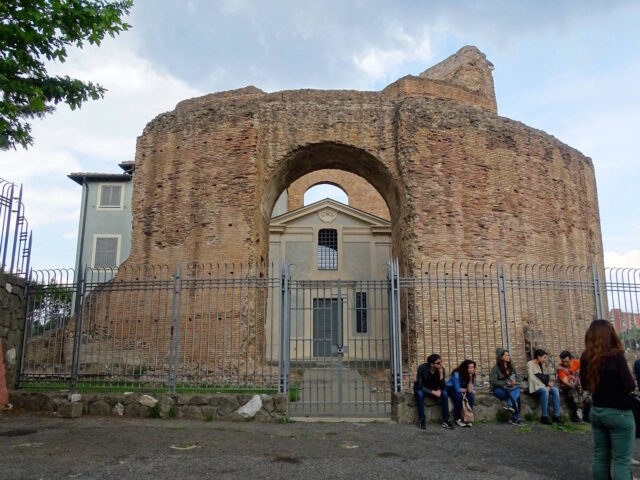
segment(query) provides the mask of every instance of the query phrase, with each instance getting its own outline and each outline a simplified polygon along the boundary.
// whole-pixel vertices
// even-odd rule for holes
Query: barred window
[[[121,207],[122,189],[122,185],[111,185],[101,184],[100,189],[99,208],[117,208]]]
[[[318,270],[337,270],[338,266],[338,253],[337,230],[333,229],[320,229],[318,236]]]
[[[356,322],[356,333],[367,333],[368,329],[367,320],[367,299],[366,292],[356,292],[355,295]]]
[[[93,266],[96,268],[112,268],[117,267],[118,257],[118,249],[119,237],[109,236],[102,237],[98,236],[95,241],[95,252]]]

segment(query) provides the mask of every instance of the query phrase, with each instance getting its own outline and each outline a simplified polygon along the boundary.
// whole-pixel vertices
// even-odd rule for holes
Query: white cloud
[[[624,252],[608,251],[604,252],[604,259],[606,267],[640,268],[640,250],[635,249]]]
[[[398,70],[407,62],[418,61],[426,63],[432,59],[432,50],[429,36],[425,32],[421,37],[417,38],[407,33],[401,27],[395,26],[390,29],[389,35],[392,39],[392,42],[400,45],[386,48],[376,47],[370,47],[363,53],[353,55],[353,63],[363,72],[368,76],[372,84],[379,80],[388,79],[398,74]]]

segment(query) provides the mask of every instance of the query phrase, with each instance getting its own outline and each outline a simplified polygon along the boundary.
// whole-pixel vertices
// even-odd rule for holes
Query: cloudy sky
[[[477,45],[495,66],[494,75],[499,114],[544,130],[592,158],[596,169],[606,266],[640,266],[640,217],[636,189],[640,183],[640,165],[636,143],[640,135],[640,48],[640,1],[537,1],[453,2],[415,1],[277,1],[224,0],[220,1],[137,0],[129,21],[133,29],[96,47],[73,52],[66,64],[50,66],[53,71],[100,83],[109,90],[104,100],[87,104],[79,111],[72,112],[66,107],[32,125],[36,144],[28,150],[0,152],[0,177],[24,184],[27,216],[34,232],[33,264],[35,268],[70,266],[74,264],[81,188],[66,177],[67,173],[81,171],[118,172],[117,162],[134,159],[135,141],[149,120],[174,107],[177,101],[206,93],[254,85],[266,91],[301,88],[379,90],[403,75],[419,73],[466,45]]]

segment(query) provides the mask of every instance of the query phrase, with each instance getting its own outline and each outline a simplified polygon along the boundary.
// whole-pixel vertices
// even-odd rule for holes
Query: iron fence
[[[432,353],[440,353],[447,371],[451,372],[463,359],[470,358],[477,362],[476,371],[481,384],[487,384],[490,370],[496,362],[496,348],[509,348],[515,365],[522,371],[536,348],[548,350],[554,372],[559,352],[566,349],[576,353],[582,352],[585,331],[591,321],[602,316],[603,308],[599,300],[604,294],[597,270],[587,267],[571,267],[548,265],[535,265],[448,261],[423,263],[417,268],[404,267],[396,271],[398,285],[397,300],[400,309],[401,327],[403,387],[409,388],[417,372],[417,368]]]
[[[72,270],[34,271],[29,282],[21,380],[22,384],[38,382],[61,382],[90,387],[106,387],[231,388],[274,389],[278,386],[276,342],[265,337],[265,320],[269,316],[266,299],[279,297],[279,278],[272,276],[269,270],[230,265],[191,264],[175,266],[124,266],[117,271],[87,268],[74,280]]]
[[[586,329],[593,318],[606,318],[614,323],[627,349],[640,348],[640,270],[608,269],[603,273],[591,267],[577,267],[470,262],[431,262],[413,268],[390,261],[388,280],[335,280],[320,282],[291,278],[286,268],[281,271],[266,265],[249,266],[200,264],[149,266],[124,266],[117,270],[87,268],[77,276],[73,270],[33,271],[28,282],[24,343],[20,383],[57,382],[69,386],[116,387],[277,389],[290,394],[300,412],[389,412],[390,392],[410,389],[418,367],[432,353],[440,353],[449,372],[466,357],[476,360],[480,383],[486,382],[498,347],[509,348],[516,364],[521,370],[536,348],[548,350],[554,368],[559,352],[566,349],[580,354]]]
[[[22,201],[23,189],[10,182],[0,178],[0,271],[21,276],[25,276],[29,269],[32,240],[32,236],[25,214],[25,208]]]

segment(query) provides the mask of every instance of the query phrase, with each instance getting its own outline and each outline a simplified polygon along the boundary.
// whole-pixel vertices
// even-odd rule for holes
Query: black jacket
[[[434,373],[431,373],[429,363],[423,363],[418,369],[416,382],[414,384],[414,388],[421,388],[425,393],[430,394],[436,390],[445,390],[445,383],[446,373],[444,367],[442,369],[442,380],[440,377],[440,371],[436,369]]]

